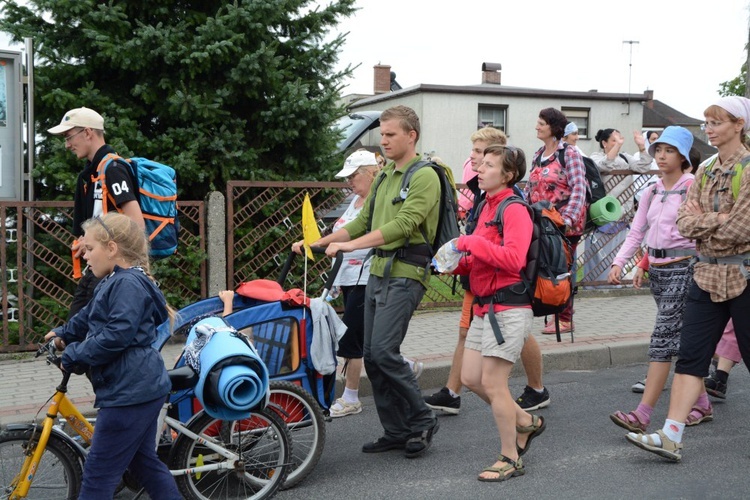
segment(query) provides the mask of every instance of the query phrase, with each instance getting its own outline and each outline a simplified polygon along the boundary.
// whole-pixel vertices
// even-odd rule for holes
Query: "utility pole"
[[[628,109],[627,114],[630,115],[630,98],[629,94],[631,93],[631,89],[632,67],[632,50],[634,44],[639,44],[639,41],[631,40],[623,41],[623,44],[629,44],[630,47],[629,52],[629,66],[628,89]]]

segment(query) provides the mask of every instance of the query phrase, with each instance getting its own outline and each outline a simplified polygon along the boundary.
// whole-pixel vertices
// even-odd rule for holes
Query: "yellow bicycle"
[[[224,421],[213,418],[201,411],[185,424],[163,413],[163,422],[168,428],[163,437],[168,440],[168,465],[183,496],[188,499],[269,499],[283,483],[290,469],[291,457],[291,439],[286,425],[274,410],[257,409],[246,420]],[[67,387],[71,373],[63,371],[62,381],[51,398],[45,418],[40,422],[9,424],[0,431],[0,500],[25,499],[74,499],[78,497],[88,447],[94,434],[94,427],[67,397]],[[198,375],[187,367],[169,371],[174,391],[194,387]],[[60,368],[60,360],[51,341],[40,347],[36,356],[46,356],[47,362]],[[79,438],[68,435],[55,421],[61,414]]]

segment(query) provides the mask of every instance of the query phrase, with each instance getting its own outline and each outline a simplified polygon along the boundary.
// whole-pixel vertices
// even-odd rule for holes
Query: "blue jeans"
[[[175,482],[167,467],[158,457],[156,451],[156,430],[158,415],[166,398],[162,397],[149,402],[123,407],[101,408],[98,412],[92,444],[84,467],[83,482],[78,500],[93,500],[112,499],[116,489],[126,469],[130,470],[139,483],[144,487],[152,499],[177,500],[182,499]]]
[[[371,275],[366,288],[365,309],[364,365],[372,386],[374,400],[380,421],[387,438],[397,441],[406,441],[410,435],[427,430],[435,425],[436,418],[431,410],[425,403],[418,386],[413,372],[409,365],[405,363],[400,351],[412,315],[425,293],[425,288],[420,282],[406,278],[391,278],[386,281],[379,277]],[[385,303],[381,302],[385,293]]]

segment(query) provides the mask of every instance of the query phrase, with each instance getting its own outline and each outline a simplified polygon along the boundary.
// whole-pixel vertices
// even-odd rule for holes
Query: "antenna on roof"
[[[630,115],[630,98],[631,88],[632,66],[632,50],[634,44],[639,44],[639,41],[630,40],[623,41],[623,44],[630,44],[629,65],[628,90],[628,101],[627,99],[628,109],[627,114]]]

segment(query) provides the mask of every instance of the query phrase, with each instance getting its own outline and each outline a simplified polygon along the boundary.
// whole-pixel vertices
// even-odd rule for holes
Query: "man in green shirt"
[[[376,453],[401,448],[409,459],[420,456],[430,447],[433,435],[438,429],[437,419],[422,397],[413,372],[403,360],[400,349],[413,313],[424,295],[429,275],[426,271],[432,257],[424,253],[425,240],[420,230],[422,226],[430,242],[434,239],[438,224],[440,189],[439,178],[432,168],[420,168],[410,180],[408,194],[402,202],[399,196],[403,174],[411,165],[422,158],[415,151],[420,132],[419,118],[413,110],[404,106],[395,106],[383,112],[380,119],[381,145],[389,162],[380,174],[385,176],[377,191],[371,224],[369,211],[373,187],[359,216],[341,229],[313,244],[327,247],[326,253],[333,257],[338,251],[349,252],[363,248],[375,248],[365,299],[364,361],[367,374],[372,384],[375,403],[384,432],[383,436],[362,446],[365,453]],[[367,232],[368,224],[373,230]]]

